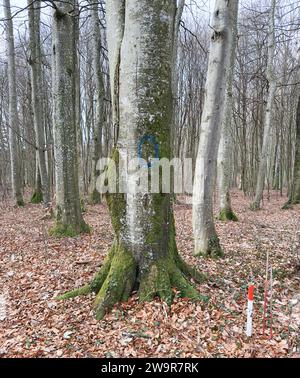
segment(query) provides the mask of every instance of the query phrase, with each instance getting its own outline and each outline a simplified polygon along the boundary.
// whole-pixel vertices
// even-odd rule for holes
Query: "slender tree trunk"
[[[213,196],[216,173],[217,159],[221,127],[221,123],[224,116],[224,109],[227,77],[230,64],[230,54],[232,43],[232,29],[230,26],[230,17],[237,5],[237,1],[216,0],[212,23],[213,29],[211,40],[210,52],[206,88],[206,95],[201,124],[201,131],[195,171],[193,194],[193,224],[195,243],[195,255],[201,255],[215,257],[222,256],[223,254],[215,228],[213,212]]]
[[[268,58],[267,77],[269,84],[269,89],[267,105],[265,119],[263,142],[260,159],[257,181],[255,199],[251,207],[252,210],[256,210],[260,209],[263,196],[263,192],[264,188],[268,162],[270,151],[270,147],[272,136],[272,121],[274,100],[276,91],[276,81],[274,69],[275,38],[275,18],[276,0],[272,0],[270,12],[269,25],[268,48]]]
[[[51,230],[51,234],[61,236],[65,235],[69,236],[73,236],[79,233],[89,231],[89,227],[85,223],[82,216],[79,196],[78,173],[77,127],[76,102],[77,59],[76,32],[76,0],[66,2],[55,1],[57,8],[54,12],[53,17],[53,105],[54,141],[56,185],[56,226]]]
[[[232,29],[232,43],[230,55],[230,67],[227,82],[227,89],[225,107],[224,118],[222,123],[218,162],[219,168],[218,170],[219,178],[220,212],[219,219],[224,221],[228,220],[237,221],[237,218],[232,209],[230,194],[230,187],[231,173],[232,169],[230,159],[231,152],[233,148],[233,141],[230,135],[230,128],[232,119],[233,103],[233,83],[236,54],[237,37],[238,1],[230,16],[230,26]]]
[[[46,162],[45,149],[46,147],[44,125],[42,113],[42,92],[41,88],[42,82],[41,51],[40,36],[40,0],[32,4],[32,0],[28,0],[29,26],[30,52],[30,57],[29,62],[31,69],[32,95],[32,102],[34,118],[34,123],[37,151],[37,158],[42,188],[42,197],[45,205],[48,206],[50,202],[50,192],[47,168]],[[35,201],[40,198],[40,193],[35,193],[34,198]]]
[[[42,185],[40,171],[38,162],[38,158],[36,155],[36,168],[35,187],[35,191],[31,199],[31,203],[36,204],[42,203],[43,199]]]
[[[81,208],[84,212],[85,205],[84,204],[84,196],[86,192],[85,187],[84,157],[84,147],[83,134],[81,126],[81,80],[80,59],[81,59],[79,51],[80,41],[80,22],[79,17],[75,17],[74,22],[74,39],[75,48],[74,52],[76,61],[75,62],[75,80],[76,114],[76,126],[77,144],[76,142],[78,153],[78,173],[79,193]],[[79,15],[79,4],[78,0],[75,0],[75,8],[74,15]]]
[[[295,155],[294,170],[293,179],[291,187],[291,192],[289,198],[289,200],[285,206],[286,208],[289,205],[299,204],[300,202],[300,96],[299,96],[297,109],[296,120],[296,136]]]
[[[185,4],[185,0],[178,0],[178,3],[175,16],[174,32],[173,61],[172,65],[173,67],[172,84],[173,102],[174,106],[173,119],[173,126],[171,130],[171,134],[173,149],[173,155],[179,158],[179,154],[176,156],[177,148],[177,143],[179,146],[180,142],[176,140],[178,125],[179,122],[178,117],[178,94],[179,96],[178,89],[179,76],[178,67],[178,48],[180,25]]]
[[[21,168],[21,164],[18,152],[18,141],[17,136],[19,129],[19,124],[17,104],[16,72],[15,59],[14,39],[13,24],[10,5],[10,0],[4,0],[4,13],[6,20],[6,36],[8,56],[8,81],[9,103],[9,135],[10,155],[12,188],[13,192],[13,199],[16,206],[24,206],[22,191]]]
[[[97,165],[102,153],[102,133],[104,122],[104,86],[101,63],[101,42],[100,25],[98,13],[98,4],[92,4],[94,0],[90,0],[92,8],[91,13],[93,35],[92,46],[92,54],[93,78],[95,90],[95,118],[93,134],[93,148],[92,167],[90,189],[90,201],[95,204],[101,202],[101,196],[96,187],[97,178],[98,176]]]
[[[155,137],[159,146],[160,158],[171,158],[172,88],[172,69],[175,5],[173,0],[127,0],[125,13],[125,1],[115,0],[107,3],[108,40],[112,91],[113,96],[115,124],[119,126],[118,141],[113,154],[113,160],[118,166],[137,157],[137,145],[146,134]],[[136,192],[133,187],[137,184],[136,174],[122,170],[117,181],[125,181],[129,191],[125,194],[108,194],[107,200],[115,233],[114,244],[102,268],[91,284],[66,294],[60,298],[68,298],[93,291],[97,293],[95,304],[97,318],[102,318],[106,310],[111,308],[117,302],[122,300],[126,301],[134,289],[138,291],[140,301],[151,300],[157,295],[170,304],[173,298],[172,286],[180,291],[182,296],[191,298],[195,300],[200,298],[199,294],[186,278],[193,275],[200,280],[204,277],[186,265],[180,257],[176,249],[174,218],[171,201],[171,194],[141,192]],[[108,180],[113,170],[113,164],[108,169]]]

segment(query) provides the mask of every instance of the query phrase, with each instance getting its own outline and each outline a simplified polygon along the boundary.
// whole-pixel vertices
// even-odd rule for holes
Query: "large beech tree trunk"
[[[238,4],[237,0],[216,0],[212,23],[213,31],[211,40],[206,89],[206,94],[201,124],[201,131],[195,171],[193,194],[193,224],[195,243],[195,255],[201,255],[215,257],[222,256],[223,254],[215,228],[213,212],[213,196],[217,162],[218,150],[220,137],[221,125],[224,115],[224,109],[227,79],[230,63],[230,54],[232,43],[232,29],[230,26],[230,18]]]
[[[8,81],[9,103],[9,136],[10,156],[12,189],[13,191],[13,199],[16,206],[23,206],[24,204],[22,192],[21,175],[21,165],[19,156],[17,135],[19,128],[19,124],[17,104],[16,70],[15,61],[14,35],[13,28],[13,24],[10,5],[10,0],[4,0],[4,13],[6,20],[6,39],[8,55]]]
[[[65,236],[72,236],[89,230],[82,217],[79,194],[78,176],[77,133],[76,92],[77,70],[76,27],[76,0],[66,2],[55,1],[56,7],[53,16],[53,90],[53,107],[55,159],[56,193],[56,224],[51,231],[51,235]]]
[[[265,119],[263,142],[260,158],[259,168],[258,172],[256,190],[255,199],[250,208],[253,210],[257,210],[261,208],[261,204],[263,197],[263,192],[265,184],[265,180],[267,171],[267,166],[269,158],[270,152],[270,148],[272,137],[272,121],[274,100],[276,91],[276,83],[274,63],[275,45],[275,18],[276,0],[272,0],[269,19],[268,44],[268,56],[267,77],[269,84],[269,90],[266,110]]]
[[[230,159],[231,150],[233,149],[233,140],[230,136],[230,128],[232,119],[233,103],[233,83],[236,54],[237,36],[238,28],[237,30],[238,8],[238,0],[237,0],[237,4],[234,8],[230,17],[230,26],[232,29],[232,43],[230,55],[230,67],[227,82],[227,88],[224,118],[222,123],[221,136],[219,148],[218,166],[220,205],[220,210],[219,219],[224,221],[228,220],[237,221],[237,218],[232,209],[230,194],[230,182],[232,169]]]
[[[172,71],[174,20],[176,8],[174,0],[125,0],[110,0],[107,4],[108,41],[112,95],[114,107],[114,122],[118,129],[118,142],[114,149],[113,159],[117,165],[138,157],[138,143],[146,134],[155,137],[159,146],[159,158],[170,158],[171,152],[172,96]],[[197,291],[189,282],[187,278],[192,276],[201,281],[203,276],[187,265],[179,256],[176,246],[171,194],[163,194],[139,193],[132,190],[125,194],[107,194],[107,200],[115,233],[114,243],[101,269],[92,282],[84,287],[68,293],[60,298],[68,298],[93,291],[97,293],[95,304],[97,319],[102,318],[106,310],[111,308],[117,301],[126,301],[134,289],[138,290],[139,299],[143,301],[152,299],[157,295],[163,300],[170,304],[173,298],[173,286],[180,291],[181,295],[195,300],[201,298]],[[122,177],[130,190],[136,183],[137,177],[122,170]],[[108,168],[108,178],[111,172]]]
[[[44,204],[48,207],[50,200],[50,192],[47,168],[46,159],[46,153],[45,149],[46,147],[44,126],[42,112],[42,92],[41,88],[42,82],[41,52],[40,35],[40,1],[32,2],[32,0],[28,0],[29,26],[30,53],[30,57],[29,61],[31,69],[32,97],[32,103],[34,118],[34,123],[37,151],[37,159],[42,190],[42,196]],[[32,198],[33,202],[39,202],[40,197],[40,193],[38,193],[38,187],[37,185],[36,192]]]

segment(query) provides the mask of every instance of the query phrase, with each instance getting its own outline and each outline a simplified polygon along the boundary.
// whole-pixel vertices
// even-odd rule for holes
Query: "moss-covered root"
[[[102,319],[106,312],[110,310],[117,303],[121,301],[127,301],[131,294],[136,280],[136,263],[131,253],[128,252],[119,246],[114,246],[108,255],[103,265],[90,284],[86,285],[82,287],[68,292],[56,298],[58,300],[67,300],[82,295],[86,295],[92,292],[97,293],[94,304],[95,313],[98,320]]]
[[[74,298],[78,296],[90,294],[91,292],[98,293],[102,286],[110,270],[113,254],[114,256],[114,248],[111,249],[111,250],[104,261],[104,262],[101,268],[90,283],[86,285],[67,292],[64,294],[60,296],[56,297],[56,300],[66,300]]]
[[[207,247],[205,250],[201,250],[195,251],[195,253],[194,255],[198,257],[202,256],[204,257],[216,259],[225,257],[224,256],[224,253],[221,247],[219,239],[217,235],[214,235],[209,239]]]
[[[233,211],[232,209],[222,209],[220,212],[218,219],[225,222],[228,221],[238,222],[238,219],[236,215]]]
[[[94,306],[96,317],[99,320],[103,318],[106,312],[110,310],[116,303],[128,300],[135,286],[137,277],[137,266],[132,254],[128,252],[118,245],[112,248],[99,272],[95,276],[91,283],[80,288],[68,292],[56,298],[58,300],[64,300],[74,298],[81,295],[86,295],[92,292],[97,294],[95,299]],[[182,297],[186,297],[194,301],[199,300],[206,302],[208,298],[201,296],[191,283],[188,281],[188,277],[192,277],[199,282],[202,282],[208,278],[188,265],[179,258],[162,259],[153,263],[146,273],[142,273],[140,277],[139,296],[140,301],[150,301],[158,296],[170,306],[173,300],[173,288],[177,289]]]
[[[98,320],[102,319],[106,312],[110,310],[117,303],[121,301],[127,301],[131,294],[133,289],[136,278],[136,263],[131,253],[128,252],[120,247],[117,247],[111,261],[110,269],[96,297],[94,304],[95,313]]]
[[[186,276],[179,268],[173,260],[166,260],[162,259],[152,264],[148,271],[141,279],[139,290],[139,302],[150,301],[157,296],[169,305],[171,305],[173,298],[173,288],[177,289],[182,297],[188,298],[194,301],[203,300],[204,299],[187,279]]]
[[[49,235],[53,237],[61,238],[66,237],[74,237],[80,234],[89,233],[91,232],[91,227],[84,222],[82,222],[79,226],[75,225],[65,225],[60,222],[57,222],[49,231]]]
[[[30,203],[33,204],[38,204],[43,202],[43,196],[42,192],[38,191],[35,191],[31,198]]]
[[[65,300],[74,298],[78,296],[90,294],[92,290],[90,285],[86,285],[80,288],[76,289],[75,289],[64,294],[60,296],[56,297],[56,300]]]
[[[189,278],[193,279],[195,281],[200,284],[205,282],[208,281],[208,276],[185,262],[178,253],[177,253],[175,257],[176,264],[177,266],[183,274]]]

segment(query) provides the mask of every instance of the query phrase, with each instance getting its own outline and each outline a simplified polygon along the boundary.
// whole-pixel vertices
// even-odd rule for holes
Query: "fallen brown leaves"
[[[176,205],[177,236],[179,250],[186,260],[210,276],[210,281],[199,287],[199,291],[210,298],[209,304],[191,303],[177,296],[170,310],[164,303],[157,301],[140,305],[135,295],[126,303],[118,306],[100,322],[95,321],[92,310],[92,295],[78,298],[65,302],[58,302],[54,299],[57,294],[86,283],[99,268],[111,244],[113,236],[105,204],[89,208],[85,216],[88,223],[93,226],[93,234],[70,239],[56,239],[48,237],[47,231],[52,221],[44,216],[42,207],[29,205],[22,209],[14,209],[2,204],[0,222],[0,357],[265,357],[296,356],[300,346],[298,297],[300,290],[299,263],[299,245],[300,217],[299,206],[287,211],[279,210],[286,199],[272,193],[271,201],[264,204],[264,210],[255,213],[248,210],[249,201],[236,191],[233,195],[233,204],[239,218],[239,223],[217,223],[217,227],[226,255],[225,259],[217,261],[197,259],[192,256],[193,244],[191,225],[191,208],[186,205]],[[273,340],[261,335],[263,290],[266,253],[268,249],[274,270],[273,319]],[[251,270],[255,280],[254,325],[254,337],[248,340],[245,334],[246,294]]]

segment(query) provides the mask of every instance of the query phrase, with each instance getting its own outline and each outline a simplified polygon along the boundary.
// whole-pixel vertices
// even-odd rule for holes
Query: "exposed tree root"
[[[94,307],[97,319],[102,319],[106,311],[111,309],[117,302],[123,301],[127,301],[132,292],[136,277],[136,264],[132,254],[120,247],[116,247],[115,253],[112,259],[109,271],[97,295],[94,303]]]
[[[56,299],[59,300],[65,300],[77,297],[77,296],[86,295],[90,293],[91,293],[91,285],[86,285],[80,288],[76,289],[75,289],[66,293],[62,295],[57,297]]]
[[[97,319],[102,319],[107,311],[111,310],[116,303],[120,302],[127,301],[132,293],[133,289],[138,288],[138,294],[140,302],[150,301],[158,297],[169,305],[172,303],[174,296],[173,288],[177,289],[182,297],[185,297],[195,301],[200,300],[207,301],[207,297],[201,296],[187,278],[192,278],[199,282],[203,282],[207,280],[206,276],[184,262],[177,253],[171,257],[154,261],[142,274],[131,253],[125,250],[120,244],[116,243],[112,248],[99,272],[95,276],[90,284],[84,286],[78,289],[73,290],[56,298],[59,300],[64,300],[74,298],[81,295],[86,295],[93,292],[96,293],[94,307]]]

